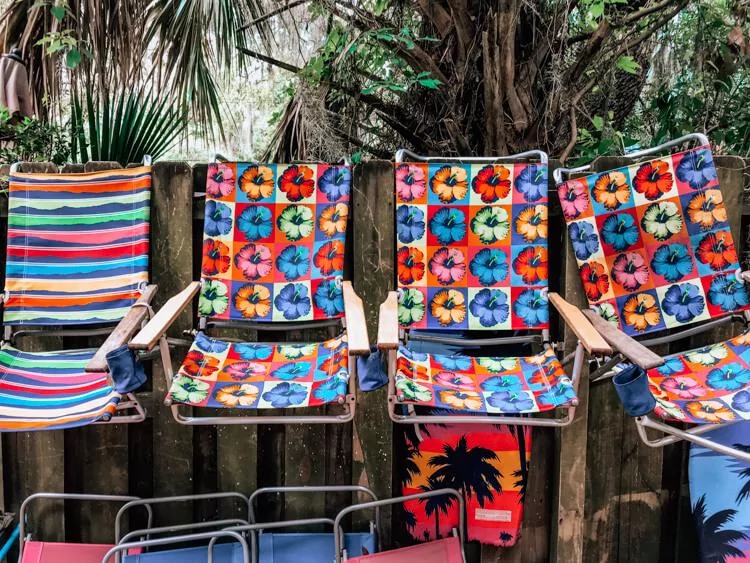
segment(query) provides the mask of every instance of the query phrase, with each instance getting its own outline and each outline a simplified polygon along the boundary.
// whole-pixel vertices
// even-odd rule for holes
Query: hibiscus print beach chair
[[[707,137],[696,133],[628,156],[640,160],[636,164],[564,181],[566,175],[591,168],[561,169],[554,171],[563,212],[590,308],[586,315],[617,353],[591,377],[611,375],[629,363],[647,372],[630,370],[643,381],[632,386],[645,407],[635,419],[641,438],[650,446],[659,447],[684,439],[718,452],[750,459],[750,455],[732,446],[715,441],[705,434],[719,425],[750,419],[750,336],[746,332],[728,341],[662,358],[647,348],[685,338],[736,320],[747,326],[750,299],[737,255]],[[661,157],[654,156],[692,141],[697,147]],[[686,431],[671,424],[677,422],[693,425]]]
[[[349,356],[370,354],[362,304],[348,281],[343,281],[344,260],[352,169],[343,165],[315,164],[270,164],[221,162],[209,165],[206,192],[202,268],[201,279],[169,300],[132,342],[135,349],[151,349],[159,342],[170,387],[166,402],[171,405],[174,418],[182,424],[344,423],[352,419],[354,412],[355,363]],[[199,327],[192,345],[177,373],[172,375],[165,331],[198,292]],[[287,331],[327,327],[338,332],[326,341],[312,343],[234,342],[211,333],[216,329],[231,327],[267,331]],[[180,406],[257,410],[318,407],[330,404],[339,404],[342,412],[327,414],[320,408],[314,413],[292,416],[253,416],[241,417],[184,415]]]

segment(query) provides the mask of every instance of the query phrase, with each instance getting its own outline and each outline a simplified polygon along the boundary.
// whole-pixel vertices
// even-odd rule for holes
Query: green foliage
[[[27,117],[20,121],[12,120],[7,108],[0,108],[0,164],[10,164],[21,161],[53,162],[57,164],[62,164],[67,161],[70,151],[67,136],[62,128],[56,125]]]

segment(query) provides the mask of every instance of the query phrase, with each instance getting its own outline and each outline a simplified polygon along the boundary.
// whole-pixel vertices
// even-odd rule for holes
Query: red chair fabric
[[[431,563],[463,563],[461,542],[458,537],[451,537],[424,544],[417,545],[386,552],[367,555],[346,560],[351,563],[359,562],[394,563],[401,563],[405,561],[428,561]]]

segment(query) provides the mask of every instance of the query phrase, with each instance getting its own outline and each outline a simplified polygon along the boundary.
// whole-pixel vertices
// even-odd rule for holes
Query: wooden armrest
[[[377,344],[378,348],[382,350],[390,350],[397,349],[399,345],[398,305],[398,292],[391,291],[384,302],[380,305]]]
[[[739,275],[741,281],[746,282],[750,282],[750,271],[741,271]]]
[[[157,291],[157,285],[152,284],[147,286],[139,298],[96,352],[94,356],[85,367],[85,372],[108,372],[109,368],[106,359],[106,355],[113,350],[125,344],[140,330],[142,322],[148,318],[148,308],[140,304],[150,304]]]
[[[166,332],[182,311],[189,305],[193,298],[199,291],[201,286],[199,282],[191,282],[184,290],[170,298],[153,317],[149,322],[130,342],[129,347],[135,350],[151,350],[157,342]]]
[[[365,319],[363,302],[354,290],[350,281],[343,281],[343,292],[345,311],[345,316],[349,353],[352,355],[368,355],[370,352],[369,339]]]
[[[631,362],[646,370],[658,367],[664,364],[664,359],[660,356],[638,342],[634,339],[618,329],[617,327],[603,319],[594,311],[586,309],[583,313],[599,333],[613,348],[624,356]]]
[[[548,294],[549,300],[558,312],[566,324],[573,332],[589,354],[593,356],[602,355],[612,355],[613,351],[607,342],[587,319],[579,308],[566,301],[560,294],[552,292]]]

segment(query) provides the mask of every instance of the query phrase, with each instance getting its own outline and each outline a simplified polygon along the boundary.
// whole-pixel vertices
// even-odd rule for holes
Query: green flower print
[[[399,394],[403,396],[404,400],[420,402],[430,402],[432,399],[432,393],[430,389],[410,379],[402,377],[398,377],[396,383],[396,387]]]
[[[301,357],[312,355],[316,349],[316,344],[304,344],[302,345],[283,345],[279,346],[279,353],[289,360],[297,359]]]
[[[688,362],[708,366],[715,365],[728,356],[728,350],[726,346],[722,344],[717,344],[689,352],[685,354],[685,357]]]
[[[314,226],[313,213],[309,207],[294,205],[290,205],[284,209],[277,219],[277,224],[279,228],[285,235],[288,240],[294,242],[310,235]]]
[[[173,380],[170,394],[173,400],[183,403],[199,403],[205,400],[208,395],[209,384],[207,382],[184,376],[179,376]]]
[[[211,316],[221,314],[227,310],[229,301],[228,294],[228,288],[222,282],[211,280],[204,280],[202,290],[199,299],[199,313],[203,316]]]
[[[398,312],[399,323],[404,326],[421,321],[424,316],[425,311],[424,296],[420,291],[413,289],[408,289],[403,292],[403,296],[399,303]]]
[[[499,373],[511,370],[516,369],[518,364],[516,358],[479,357],[476,360],[478,364],[493,373]]]
[[[601,303],[594,307],[598,314],[606,321],[611,324],[615,326],[619,326],[619,320],[616,312],[614,306],[610,303]]]
[[[670,201],[662,201],[664,202],[655,203],[648,207],[644,215],[641,223],[644,230],[658,241],[663,241],[678,233],[682,230],[683,221],[676,204]]]
[[[509,230],[508,213],[504,208],[487,206],[481,209],[471,221],[471,229],[473,233],[477,235],[483,244],[490,244],[507,237]]]

